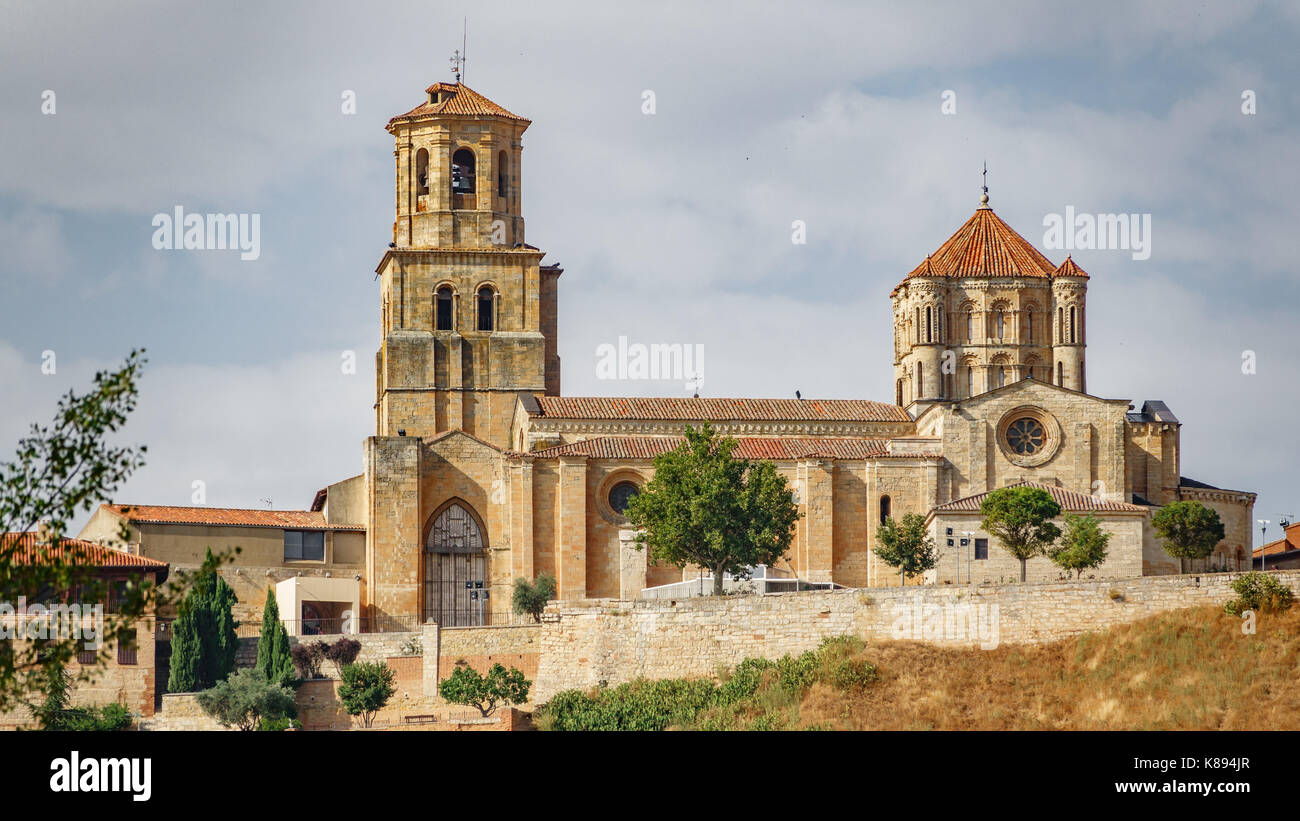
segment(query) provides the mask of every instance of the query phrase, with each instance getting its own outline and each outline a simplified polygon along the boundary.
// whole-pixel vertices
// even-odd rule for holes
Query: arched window
[[[477,518],[458,502],[451,502],[437,514],[429,528],[424,547],[423,620],[432,619],[441,626],[472,626],[485,624],[488,603],[485,599],[487,588],[484,552],[487,547],[486,540]]]
[[[936,306],[935,311],[935,341],[942,343],[944,340],[944,326],[942,306]]]
[[[975,395],[974,378],[974,367],[968,364],[965,369],[966,398],[968,398]]]
[[[1078,378],[1077,389],[1081,392],[1085,392],[1084,373],[1084,365],[1081,359],[1078,365]]]
[[[461,148],[454,153],[452,160],[451,188],[453,194],[470,194],[475,192],[475,181],[476,177],[475,158],[473,151],[467,148]]]
[[[1027,328],[1027,340],[1031,345],[1034,340],[1034,329],[1033,318],[1034,314],[1032,308],[1026,312]]]
[[[919,399],[924,396],[923,377],[923,364],[919,362],[916,365],[916,378],[915,397]]]
[[[482,331],[494,331],[495,297],[495,293],[489,286],[482,286],[477,293],[477,330]]]
[[[1001,309],[998,309],[995,316],[996,337],[1000,340],[1004,338],[1005,311]]]
[[[934,341],[933,337],[932,318],[932,309],[930,306],[926,306],[925,311],[925,323],[924,327],[925,331],[925,337],[924,341],[928,343]]]
[[[1064,308],[1058,308],[1058,316],[1057,335],[1058,343],[1064,343],[1065,336],[1064,325],[1065,321],[1064,316]]]
[[[416,158],[416,167],[417,195],[425,195],[429,193],[428,180],[427,176],[428,172],[428,153],[427,149],[422,148],[417,151]]]
[[[1058,361],[1057,366],[1056,385],[1063,387],[1063,362]]]
[[[903,407],[903,380],[899,378],[896,382],[896,404]]]
[[[1069,317],[1069,340],[1072,344],[1076,342],[1076,306],[1070,306]]]
[[[509,198],[509,158],[507,152],[503,150],[499,152],[497,162],[497,195],[504,198]]]
[[[1006,383],[1006,368],[1002,365],[998,365],[996,369],[996,383],[997,387],[1003,387]]]
[[[437,289],[435,297],[435,330],[453,330],[453,298],[452,289],[445,285]]]
[[[967,342],[973,341],[973,317],[974,315],[971,306],[968,305],[965,310],[965,338]]]
[[[883,525],[888,518],[892,515],[891,510],[891,498],[887,495],[882,495],[880,498],[880,524]]]

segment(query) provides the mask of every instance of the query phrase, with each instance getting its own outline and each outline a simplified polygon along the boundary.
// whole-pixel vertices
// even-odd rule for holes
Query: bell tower
[[[376,270],[381,280],[381,343],[376,358],[376,435],[428,437],[459,429],[503,448],[510,447],[509,428],[517,395],[559,394],[560,366],[556,341],[557,280],[562,271],[557,265],[542,265],[543,252],[525,243],[521,183],[522,136],[531,123],[458,82],[435,82],[417,107],[388,121],[387,130],[395,139],[395,217],[392,242]]]

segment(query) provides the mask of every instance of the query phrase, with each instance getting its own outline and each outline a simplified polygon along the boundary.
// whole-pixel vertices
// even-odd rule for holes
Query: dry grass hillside
[[[875,643],[856,652],[878,668],[878,680],[851,693],[819,682],[812,685],[786,715],[785,726],[848,729],[1300,729],[1300,712],[1295,709],[1300,693],[1300,608],[1260,615],[1255,636],[1242,635],[1240,619],[1209,607],[1172,612],[1125,626],[1045,645],[1004,647],[992,651],[936,648],[907,642]]]

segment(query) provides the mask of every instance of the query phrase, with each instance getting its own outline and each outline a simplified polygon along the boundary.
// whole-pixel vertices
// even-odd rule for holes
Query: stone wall
[[[639,677],[658,678],[714,675],[720,666],[732,666],[748,656],[774,658],[815,648],[824,637],[851,633],[869,641],[905,638],[959,646],[1045,642],[1130,622],[1161,612],[1208,604],[1221,604],[1233,596],[1229,584],[1241,574],[1218,574],[1138,578],[1120,581],[989,586],[927,586],[658,601],[609,601],[551,605],[540,641],[540,663],[532,699],[540,704],[562,689],[592,687],[603,681],[615,684]],[[1300,591],[1300,571],[1278,571],[1275,577]]]

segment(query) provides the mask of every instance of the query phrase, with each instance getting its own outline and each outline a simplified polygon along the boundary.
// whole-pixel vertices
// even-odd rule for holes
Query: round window
[[[1013,452],[1020,455],[1033,455],[1042,449],[1046,441],[1046,432],[1043,426],[1038,420],[1031,417],[1022,417],[1012,422],[1008,427],[1006,433],[1007,443]]]
[[[617,484],[610,490],[608,499],[610,508],[622,516],[632,500],[639,492],[639,488],[634,482],[624,481]]]

